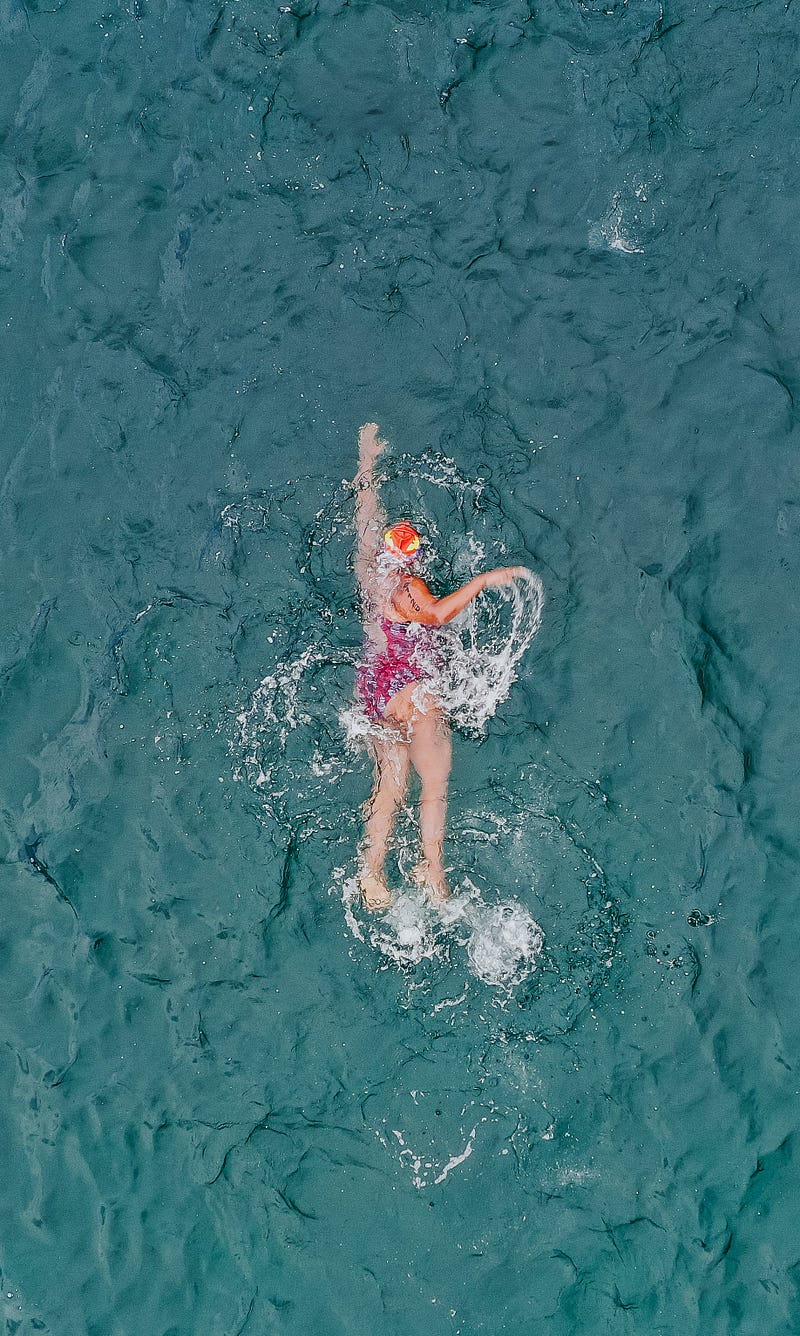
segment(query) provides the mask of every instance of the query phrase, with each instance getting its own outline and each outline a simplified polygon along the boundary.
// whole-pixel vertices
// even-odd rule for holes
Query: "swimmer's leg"
[[[414,872],[415,879],[439,899],[447,898],[450,894],[443,863],[443,844],[445,832],[448,784],[452,760],[452,748],[449,725],[444,715],[438,709],[432,708],[415,716],[411,729],[410,758],[421,780],[420,825],[424,861]]]
[[[385,881],[385,861],[398,809],[405,796],[409,770],[409,748],[404,739],[387,728],[385,736],[372,738],[372,747],[375,770],[374,790],[367,807],[363,853],[363,864],[360,885],[366,907],[370,909],[386,908],[391,902],[391,895]]]

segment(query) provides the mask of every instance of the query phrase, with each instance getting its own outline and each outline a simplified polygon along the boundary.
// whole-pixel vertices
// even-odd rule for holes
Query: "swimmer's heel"
[[[363,903],[366,909],[375,912],[387,910],[393,904],[393,897],[389,889],[383,881],[375,875],[370,873],[361,873],[358,883]]]
[[[444,878],[434,879],[431,875],[428,861],[422,861],[410,870],[410,878],[416,887],[426,892],[433,901],[443,901],[449,899],[451,894],[450,888]]]

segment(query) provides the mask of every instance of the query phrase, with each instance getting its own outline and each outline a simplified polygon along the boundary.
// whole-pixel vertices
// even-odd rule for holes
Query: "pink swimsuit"
[[[419,661],[418,652],[430,663],[435,641],[435,628],[416,623],[395,622],[383,617],[380,622],[380,628],[386,639],[386,650],[377,650],[369,641],[356,675],[356,687],[368,717],[376,722],[382,721],[388,701],[405,686],[412,682],[422,681],[428,674],[425,664]]]

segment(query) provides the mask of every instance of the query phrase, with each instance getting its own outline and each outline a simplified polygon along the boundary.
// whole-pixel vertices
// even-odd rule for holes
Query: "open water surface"
[[[224,0],[0,0],[0,538],[2,610],[0,1310],[8,1336],[601,1336],[777,1336],[800,1331],[797,899],[800,462],[798,458],[798,12],[794,4],[627,0],[472,3]],[[426,531],[432,586],[442,591],[485,564],[525,563],[543,581],[543,619],[495,713],[456,735],[449,858],[458,899],[444,924],[402,888],[415,833],[404,814],[392,876],[402,895],[388,919],[367,920],[351,895],[369,769],[347,722],[360,630],[349,559],[357,427],[374,418],[388,436],[386,499]],[[486,649],[510,623],[510,604],[486,599],[465,633]]]

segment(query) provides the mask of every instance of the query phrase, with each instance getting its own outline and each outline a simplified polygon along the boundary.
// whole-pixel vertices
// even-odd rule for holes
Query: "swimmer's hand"
[[[359,474],[371,472],[379,456],[386,446],[387,442],[378,436],[379,429],[377,423],[366,423],[359,429]]]
[[[518,578],[523,578],[529,574],[525,566],[509,566],[511,567],[498,568],[484,573],[483,578],[484,588],[507,586]]]

